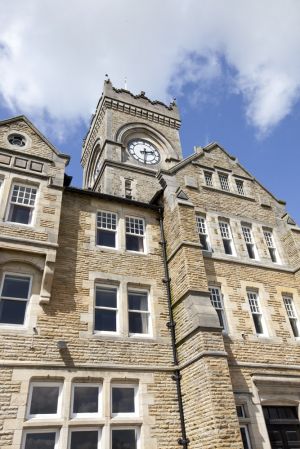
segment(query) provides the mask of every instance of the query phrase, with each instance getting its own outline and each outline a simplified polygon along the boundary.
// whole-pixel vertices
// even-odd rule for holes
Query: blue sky
[[[81,185],[80,153],[82,141],[101,92],[106,72],[116,87],[123,87],[125,76],[128,80],[128,88],[135,93],[145,90],[148,97],[169,103],[176,96],[182,119],[181,137],[184,155],[191,154],[194,146],[216,141],[231,153],[261,182],[279,198],[286,200],[289,213],[300,223],[299,180],[300,57],[300,4],[298,0],[168,0],[156,0],[65,0],[63,10],[58,0],[33,0],[8,2],[0,0],[0,120],[19,114],[26,114],[56,147],[73,157],[67,172],[74,177],[73,185]]]

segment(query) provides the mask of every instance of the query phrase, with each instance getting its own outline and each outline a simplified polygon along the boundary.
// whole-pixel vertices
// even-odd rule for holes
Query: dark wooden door
[[[267,407],[263,407],[264,414],[272,449],[296,449],[300,448],[300,426],[297,409],[296,407],[278,407],[271,406]]]

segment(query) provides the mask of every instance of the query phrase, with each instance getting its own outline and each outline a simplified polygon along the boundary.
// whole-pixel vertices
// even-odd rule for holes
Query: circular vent
[[[23,135],[14,133],[15,134],[11,134],[8,136],[8,140],[11,145],[19,146],[21,147],[25,146],[26,140],[26,139]]]

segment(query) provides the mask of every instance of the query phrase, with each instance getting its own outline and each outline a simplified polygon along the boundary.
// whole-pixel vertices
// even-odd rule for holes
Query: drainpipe
[[[166,326],[170,329],[173,358],[173,364],[178,367],[178,358],[176,346],[176,339],[175,326],[176,324],[173,319],[172,304],[171,293],[170,280],[167,259],[166,244],[167,244],[164,236],[163,215],[163,209],[159,207],[159,218],[160,226],[161,242],[163,257],[164,269],[165,277],[162,281],[165,283],[167,292],[168,310],[169,314],[169,321]],[[182,446],[184,449],[188,449],[189,440],[186,435],[186,430],[184,414],[183,405],[181,386],[181,375],[179,369],[175,369],[172,378],[176,383],[177,397],[178,402],[180,419],[181,429],[181,438],[178,439],[178,444]]]

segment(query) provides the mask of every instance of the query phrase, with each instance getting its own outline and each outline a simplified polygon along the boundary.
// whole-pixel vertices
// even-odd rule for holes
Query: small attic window
[[[14,133],[8,136],[8,140],[11,145],[19,146],[21,147],[25,146],[26,142],[26,137],[20,134]]]

